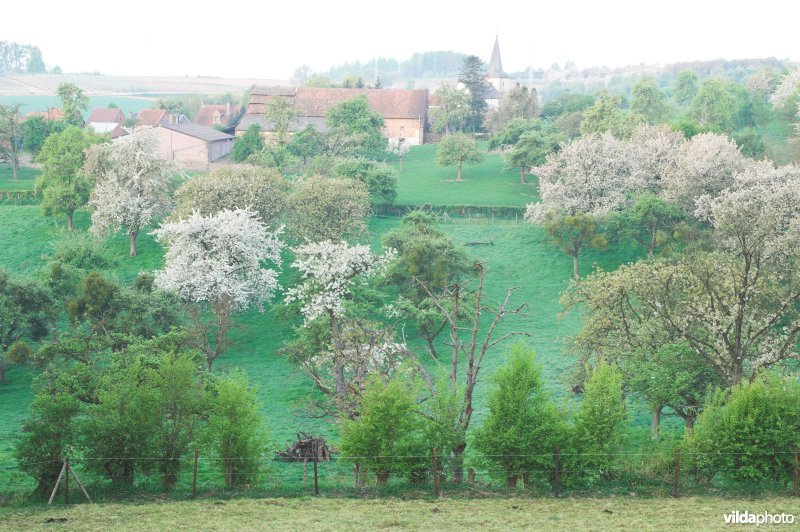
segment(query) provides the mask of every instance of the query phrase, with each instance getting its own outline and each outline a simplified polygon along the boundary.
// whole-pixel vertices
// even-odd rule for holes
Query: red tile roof
[[[30,118],[36,116],[42,116],[46,120],[58,120],[63,119],[65,115],[60,109],[54,107],[45,111],[31,112],[26,115],[26,118]]]
[[[224,126],[228,124],[239,112],[240,106],[237,104],[231,104],[211,105],[203,104],[196,115],[194,121],[195,124],[210,126],[217,124]],[[218,113],[220,118],[218,122],[213,121],[215,113]]]
[[[142,109],[137,116],[137,125],[147,125],[154,126],[168,122],[168,114],[166,109]]]
[[[125,114],[121,109],[115,108],[96,108],[91,111],[86,123],[110,123],[112,122],[122,124],[125,120]]]
[[[365,89],[299,87],[293,96],[287,96],[293,99],[300,116],[313,117],[324,117],[328,108],[360,95],[366,95],[370,107],[385,119],[399,118],[424,119],[427,112],[428,98],[428,90]],[[283,95],[291,93],[292,89],[271,87],[259,87],[255,86],[251,91],[247,114],[263,114],[267,103],[275,94]]]

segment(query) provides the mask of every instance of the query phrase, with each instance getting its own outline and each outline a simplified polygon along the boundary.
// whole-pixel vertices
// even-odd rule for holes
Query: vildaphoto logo
[[[723,515],[724,521],[727,524],[765,525],[772,525],[795,524],[795,516],[792,514],[772,514],[768,512],[756,513],[734,511],[728,514]]]

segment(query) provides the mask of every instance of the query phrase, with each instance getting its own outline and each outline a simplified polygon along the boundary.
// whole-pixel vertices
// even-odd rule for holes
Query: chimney
[[[226,104],[226,114],[229,115],[231,114],[231,104],[232,103],[228,102]]]

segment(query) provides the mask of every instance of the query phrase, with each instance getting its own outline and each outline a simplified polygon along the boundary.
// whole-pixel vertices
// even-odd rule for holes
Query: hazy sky
[[[495,35],[499,33],[505,71],[515,71],[573,60],[579,67],[658,63],[722,58],[769,57],[800,59],[797,0],[721,1],[700,0],[646,1],[505,0],[423,1],[299,1],[219,2],[159,0],[82,0],[68,1],[17,0],[4,5],[0,25],[0,39],[39,45],[49,68],[57,64],[66,72],[93,71],[121,75],[202,75],[288,79],[296,67],[304,63],[319,71],[343,62],[390,55],[402,60],[419,51],[450,50],[476,54],[488,61]]]

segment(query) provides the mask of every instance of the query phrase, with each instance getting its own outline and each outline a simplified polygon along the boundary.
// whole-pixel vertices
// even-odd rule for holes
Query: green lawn
[[[33,190],[36,177],[40,174],[40,170],[26,167],[22,167],[18,169],[17,181],[13,180],[13,174],[11,166],[7,164],[0,164],[0,191],[24,191]]]
[[[691,498],[671,499],[639,499],[631,497],[607,499],[539,499],[504,497],[506,498],[415,500],[385,499],[370,500],[311,498],[211,500],[116,504],[104,504],[25,508],[0,515],[0,528],[8,530],[51,530],[55,527],[76,530],[183,530],[187,529],[252,530],[367,530],[384,529],[429,530],[717,530],[729,529],[722,516],[734,511],[756,513],[791,514],[800,520],[800,500],[787,498],[753,499]]]
[[[456,167],[440,167],[434,162],[438,144],[428,144],[412,148],[403,160],[403,172],[399,175],[397,205],[449,205],[504,206],[521,207],[538,199],[538,190],[535,177],[529,176],[527,185],[521,184],[518,170],[504,171],[502,156],[494,153],[488,154],[480,165],[465,165],[462,182],[455,181]],[[482,142],[480,147],[485,150],[488,143]],[[395,161],[394,166],[399,170],[399,163]]]

